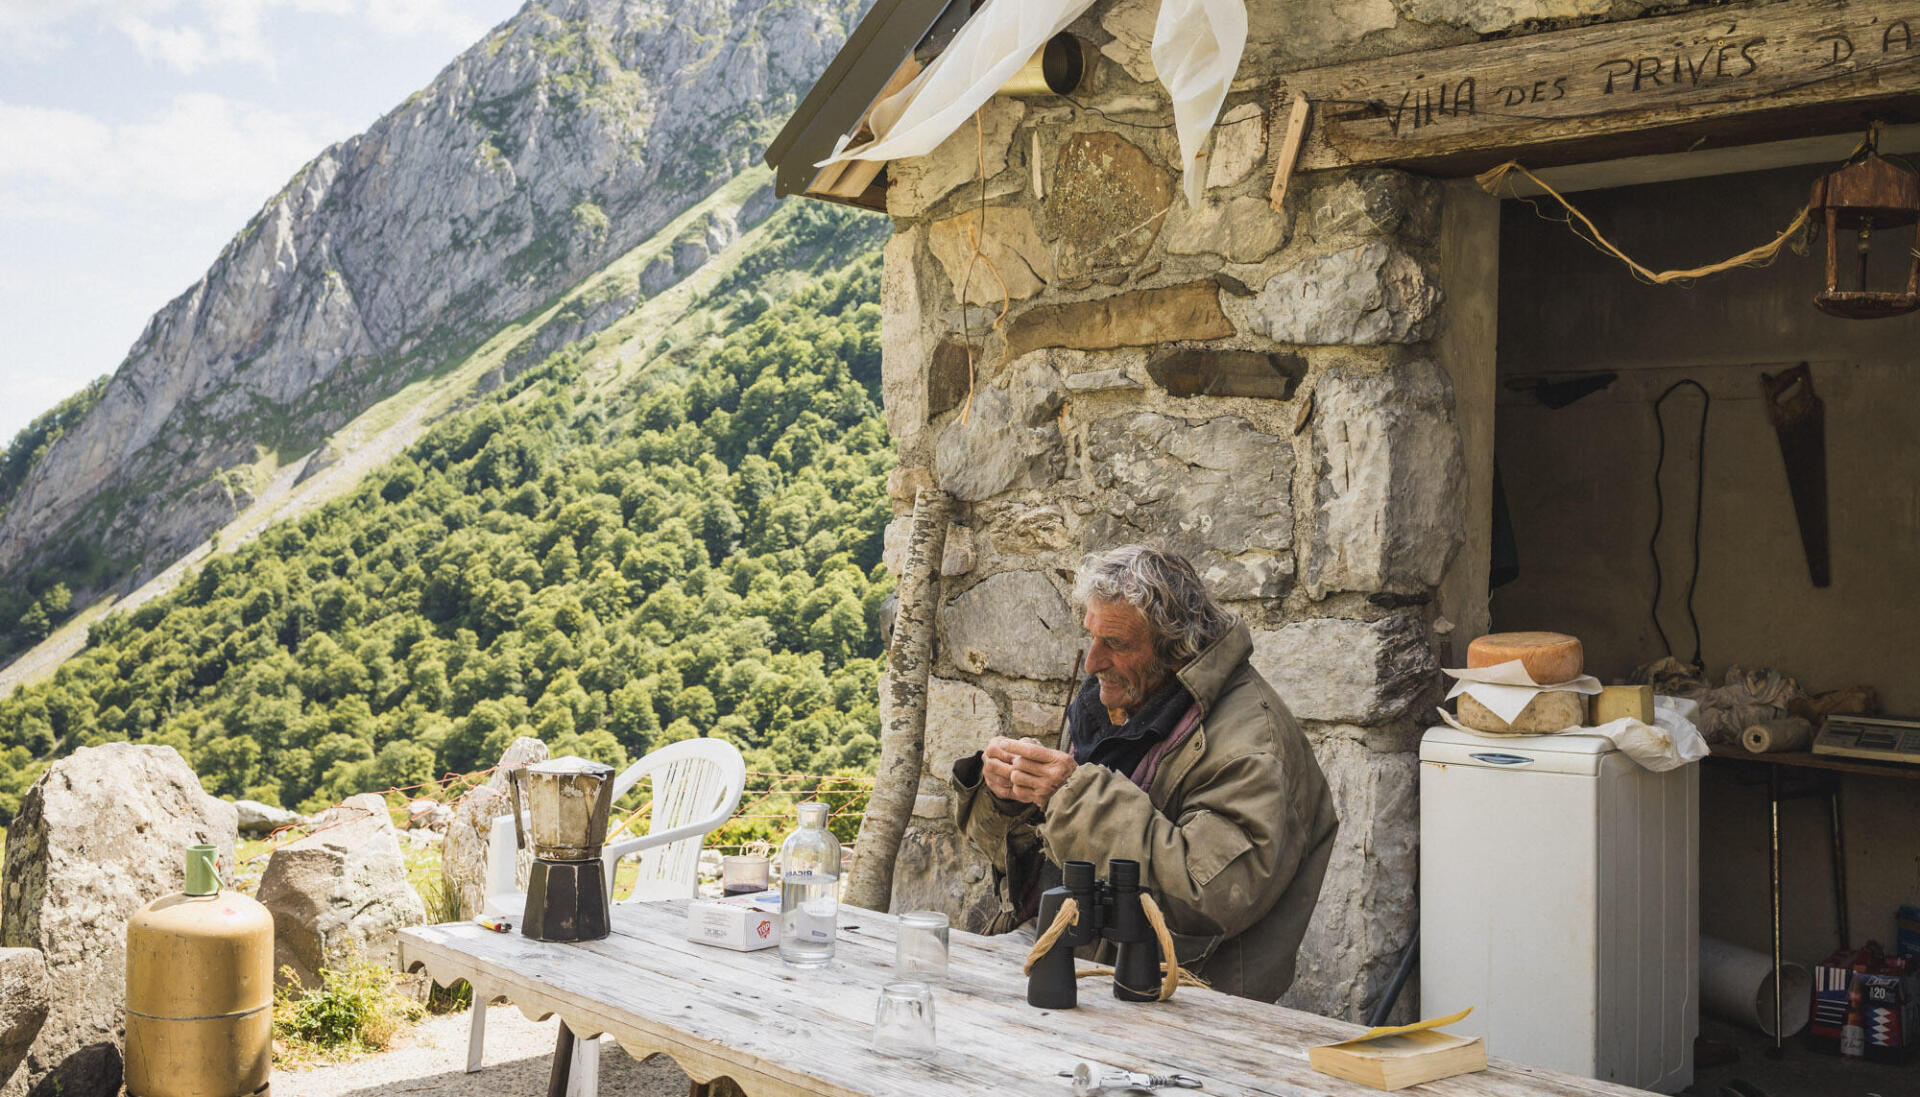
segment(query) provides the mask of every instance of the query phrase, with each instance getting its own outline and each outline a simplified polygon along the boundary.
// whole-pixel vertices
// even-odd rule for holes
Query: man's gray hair
[[[1140,612],[1154,635],[1156,655],[1169,664],[1182,664],[1198,656],[1233,627],[1237,618],[1218,604],[1190,562],[1179,554],[1136,543],[1087,556],[1078,573],[1074,595],[1083,606],[1090,601],[1123,602]]]

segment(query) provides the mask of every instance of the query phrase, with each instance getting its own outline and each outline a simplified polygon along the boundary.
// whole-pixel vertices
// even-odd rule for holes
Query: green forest
[[[713,333],[685,345],[658,348],[647,366],[617,388],[591,384],[595,363],[614,349],[574,343],[436,427],[346,497],[208,563],[170,595],[94,625],[85,648],[48,680],[0,699],[0,824],[48,761],[81,746],[119,740],[176,746],[212,793],[313,810],[357,792],[402,787],[491,766],[514,736],[538,735],[554,750],[620,764],[664,743],[706,734],[736,742],[757,771],[822,774],[870,771],[877,748],[878,611],[893,582],[880,563],[891,449],[879,411],[878,240],[886,222],[806,204],[777,213],[763,245],[710,299]]]

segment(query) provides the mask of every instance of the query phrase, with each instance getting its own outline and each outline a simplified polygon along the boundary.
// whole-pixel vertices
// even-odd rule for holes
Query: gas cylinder
[[[274,929],[271,913],[252,898],[221,887],[214,867],[215,847],[198,844],[188,849],[185,891],[154,900],[131,919],[127,930],[125,1078],[128,1097],[252,1097],[269,1093],[271,1071]]]

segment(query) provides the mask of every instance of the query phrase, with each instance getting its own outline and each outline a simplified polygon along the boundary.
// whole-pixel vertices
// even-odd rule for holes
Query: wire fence
[[[797,825],[797,806],[805,800],[820,800],[829,804],[829,828],[845,843],[855,838],[876,778],[871,775],[787,773],[749,770],[739,807],[726,823],[708,834],[705,848],[732,853],[774,844]],[[373,792],[385,801],[391,820],[403,827],[415,814],[444,817],[468,792],[485,784],[500,767],[496,766],[468,773],[447,773],[440,779]],[[356,821],[360,816],[339,809],[348,806],[344,800],[308,818],[276,828],[260,843],[248,845],[238,858],[242,865],[262,864],[280,846]],[[651,783],[645,779],[618,804],[608,826],[609,833],[646,834],[653,802]],[[433,808],[416,809],[421,801],[432,802]]]

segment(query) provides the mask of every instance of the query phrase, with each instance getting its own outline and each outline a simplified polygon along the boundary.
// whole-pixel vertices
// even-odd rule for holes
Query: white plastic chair
[[[737,749],[726,740],[701,738],[678,741],[645,755],[616,777],[613,795],[615,804],[647,776],[654,781],[648,833],[617,839],[603,849],[603,863],[610,897],[619,862],[629,856],[639,859],[639,873],[626,902],[695,897],[698,884],[698,862],[705,835],[726,822],[737,809],[745,784],[745,762]],[[520,916],[525,899],[515,880],[518,853],[512,814],[497,816],[489,839],[487,911]],[[597,1089],[598,1039],[576,1040],[568,1097],[593,1094]],[[467,1073],[477,1072],[482,1064],[486,1002],[473,1002]]]

